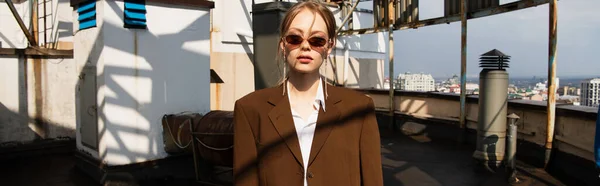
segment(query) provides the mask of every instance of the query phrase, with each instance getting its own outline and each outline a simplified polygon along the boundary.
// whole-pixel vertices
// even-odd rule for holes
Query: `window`
[[[89,0],[79,4],[77,10],[78,14],[79,30],[82,30],[94,27],[96,27],[96,0]]]

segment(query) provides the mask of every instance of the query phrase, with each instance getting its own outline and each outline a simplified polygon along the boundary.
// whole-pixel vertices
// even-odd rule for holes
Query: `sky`
[[[480,55],[493,49],[497,49],[512,57],[508,71],[511,77],[547,77],[548,65],[549,5],[545,5],[502,14],[475,19],[470,19],[467,24],[467,78],[477,78],[481,69],[478,66]],[[600,13],[596,13],[600,7],[600,0],[560,0],[558,4],[557,66],[556,71],[559,78],[577,78],[600,77]],[[394,74],[407,72],[418,73],[422,72],[431,74],[436,78],[446,78],[456,74],[460,74],[460,47],[461,29],[460,21],[455,23],[423,27],[416,29],[402,30],[394,32],[395,47]],[[443,0],[421,0],[420,4],[421,20],[443,16]],[[500,4],[512,2],[516,0],[500,0]],[[388,68],[386,63],[385,77],[388,73]]]

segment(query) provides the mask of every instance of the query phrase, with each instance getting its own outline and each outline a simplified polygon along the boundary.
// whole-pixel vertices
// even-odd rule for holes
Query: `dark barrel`
[[[175,154],[190,153],[192,152],[191,137],[191,128],[190,124],[193,124],[193,128],[197,128],[202,117],[202,115],[195,113],[180,113],[178,114],[167,114],[162,117],[163,135],[164,148],[167,153],[175,155]]]
[[[194,130],[193,134],[196,140],[195,143],[200,156],[205,161],[215,165],[231,167],[233,166],[233,111],[211,111],[202,117],[199,123]]]

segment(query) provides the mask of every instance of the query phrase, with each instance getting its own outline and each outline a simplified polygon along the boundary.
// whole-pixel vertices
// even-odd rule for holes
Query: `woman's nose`
[[[301,50],[310,50],[310,42],[309,44],[308,39],[304,39],[301,44],[301,46],[300,44]]]

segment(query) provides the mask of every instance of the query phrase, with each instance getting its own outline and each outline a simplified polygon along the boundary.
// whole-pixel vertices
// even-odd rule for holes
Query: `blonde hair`
[[[335,41],[337,37],[336,33],[336,23],[335,18],[332,12],[326,6],[322,4],[318,1],[312,0],[300,2],[291,7],[286,14],[280,26],[280,31],[277,54],[276,57],[276,62],[280,71],[280,78],[277,85],[283,84],[288,77],[288,71],[289,73],[288,65],[286,61],[284,51],[279,47],[283,39],[284,34],[288,31],[294,18],[302,11],[306,9],[314,13],[319,15],[323,18],[326,25],[329,45],[325,45],[332,48]]]

